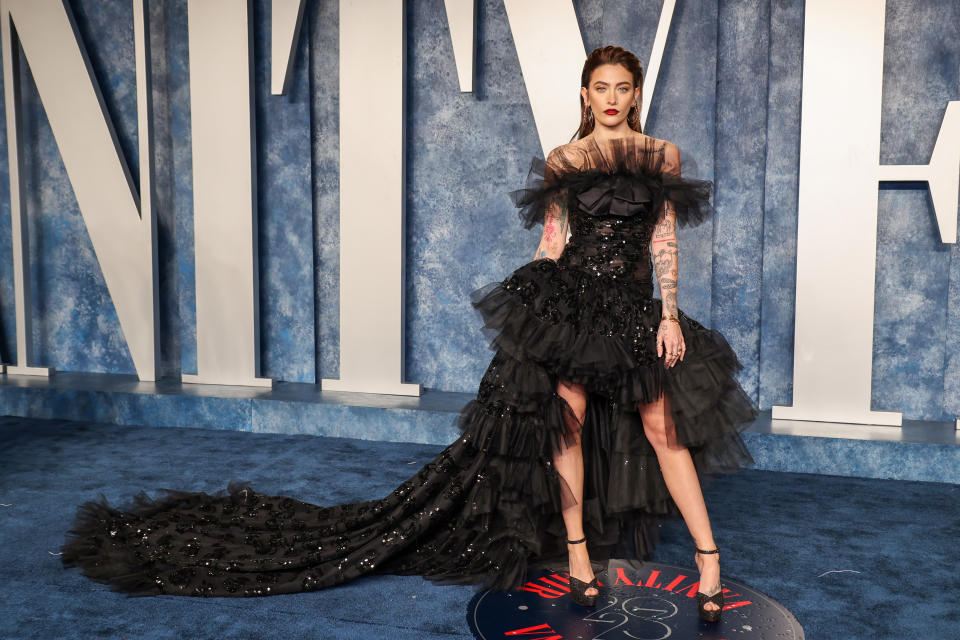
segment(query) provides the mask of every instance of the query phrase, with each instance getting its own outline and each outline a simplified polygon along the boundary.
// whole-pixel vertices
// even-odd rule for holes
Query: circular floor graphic
[[[602,587],[595,607],[587,608],[574,604],[569,595],[568,575],[564,569],[532,569],[524,586],[512,592],[479,592],[470,602],[467,616],[474,636],[482,640],[660,640],[672,639],[757,640],[763,639],[804,640],[803,629],[792,614],[773,599],[739,582],[721,577],[725,601],[721,620],[715,623],[702,622],[698,617],[695,597],[698,574],[695,569],[657,563],[628,560],[610,560],[597,576]]]

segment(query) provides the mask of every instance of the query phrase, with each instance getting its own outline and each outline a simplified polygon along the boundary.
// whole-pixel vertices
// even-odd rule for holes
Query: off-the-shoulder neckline
[[[625,145],[655,152],[662,152],[668,141],[658,139],[638,132],[630,135],[611,138],[605,143],[609,146]],[[585,137],[568,143],[557,148],[567,147],[580,151],[587,151],[576,147],[578,144],[590,146],[589,152],[603,151],[602,146],[592,134]]]
[[[640,135],[612,138],[602,146],[592,136],[580,139],[581,146],[574,147],[572,142],[557,148],[546,158],[547,171],[552,171],[558,176],[563,177],[580,174],[606,173],[621,172],[660,175],[664,164],[667,141],[640,134]],[[554,162],[549,161],[552,155]]]

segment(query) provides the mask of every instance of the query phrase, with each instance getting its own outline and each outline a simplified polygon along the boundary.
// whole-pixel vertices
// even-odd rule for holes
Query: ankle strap
[[[583,538],[576,540],[567,540],[568,545],[569,544],[577,544],[584,543],[587,537],[583,537]]]
[[[701,554],[714,554],[719,553],[719,549],[717,548],[716,548],[712,550],[704,550],[697,548],[696,547],[696,551]]]

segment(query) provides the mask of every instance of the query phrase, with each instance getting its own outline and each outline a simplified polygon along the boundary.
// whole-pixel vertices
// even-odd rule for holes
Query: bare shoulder
[[[660,140],[660,146],[663,150],[663,173],[679,175],[681,171],[681,161],[679,148],[672,142],[665,140]]]
[[[580,141],[575,141],[557,146],[550,151],[547,157],[548,163],[552,160],[558,164],[561,160],[568,160],[574,156],[573,152],[580,148],[576,143]]]
[[[667,140],[656,140],[655,138],[657,144],[664,149],[665,154],[679,154],[678,147],[673,143]]]
[[[664,139],[660,139],[644,134],[637,133],[635,136],[638,142],[643,144],[647,148],[657,151],[663,150],[664,152],[669,153],[669,147],[677,148],[672,143]]]
[[[580,141],[575,141],[557,146],[548,153],[546,160],[546,164],[557,173],[562,173],[567,170],[580,168],[584,165],[583,158],[584,148],[576,143]]]

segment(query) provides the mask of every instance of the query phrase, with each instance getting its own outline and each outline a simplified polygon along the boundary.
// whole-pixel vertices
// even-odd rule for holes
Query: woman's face
[[[639,99],[640,89],[634,87],[632,74],[623,66],[619,64],[604,64],[599,66],[592,72],[588,87],[581,87],[581,94],[587,107],[592,109],[595,120],[597,124],[609,127],[616,127],[626,120],[630,109]]]

